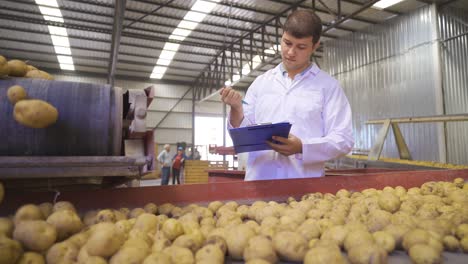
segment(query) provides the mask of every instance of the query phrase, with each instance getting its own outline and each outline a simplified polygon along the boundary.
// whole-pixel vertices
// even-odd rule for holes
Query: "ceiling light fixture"
[[[371,7],[373,7],[377,9],[384,9],[394,5],[403,1],[405,0],[382,0],[376,3]]]

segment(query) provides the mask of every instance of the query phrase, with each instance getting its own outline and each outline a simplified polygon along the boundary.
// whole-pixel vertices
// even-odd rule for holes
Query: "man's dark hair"
[[[294,11],[288,16],[286,21],[283,27],[283,31],[288,33],[297,38],[303,38],[312,36],[312,40],[314,44],[318,42],[320,38],[322,31],[322,23],[320,18],[315,13],[310,10],[305,10],[303,9]]]

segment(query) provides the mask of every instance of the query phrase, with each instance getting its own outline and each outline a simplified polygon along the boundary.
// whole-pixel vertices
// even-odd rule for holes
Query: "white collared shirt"
[[[240,127],[261,123],[275,123],[288,121],[292,124],[291,133],[302,140],[303,153],[294,155],[285,156],[272,150],[257,151],[248,153],[247,168],[245,180],[256,180],[319,177],[324,175],[324,163],[329,160],[347,154],[354,145],[351,108],[345,95],[337,80],[322,71],[314,64],[292,80],[283,72],[281,64],[276,67],[257,77],[248,90],[244,99],[249,105],[243,105],[244,117],[241,123]],[[232,125],[228,123],[228,127],[232,129]]]

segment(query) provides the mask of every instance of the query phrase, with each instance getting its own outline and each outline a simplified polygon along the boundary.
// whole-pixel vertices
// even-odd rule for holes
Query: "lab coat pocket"
[[[312,121],[318,121],[321,117],[323,106],[321,93],[317,91],[309,91],[300,93],[296,98],[294,110],[294,114],[298,117],[303,120]]]

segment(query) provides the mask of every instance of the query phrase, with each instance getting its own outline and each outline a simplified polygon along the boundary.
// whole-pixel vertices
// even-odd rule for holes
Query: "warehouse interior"
[[[0,244],[9,245],[0,251],[0,263],[186,263],[294,263],[318,263],[320,253],[328,263],[372,263],[372,254],[385,263],[467,263],[468,239],[468,150],[468,0],[1,0],[0,5],[0,111],[0,137],[6,139],[0,146]],[[310,61],[339,82],[352,110],[353,148],[348,154],[326,161],[324,177],[315,178],[245,181],[248,153],[237,153],[227,127],[230,107],[221,101],[220,87],[232,87],[244,97],[255,80],[282,63],[281,40],[286,19],[294,10],[312,10],[322,21],[320,44]],[[41,99],[51,103],[57,113],[51,124],[41,128],[19,122],[15,108],[29,99]],[[181,149],[186,157],[181,170],[181,186],[163,186],[160,156],[168,144],[171,159]],[[90,250],[92,243],[101,244],[97,234],[83,230],[102,223],[113,223],[100,235],[112,237],[115,228],[122,228],[126,233],[114,243],[116,249]],[[367,225],[360,237],[370,236],[375,246],[362,249],[361,261],[346,243],[347,237],[362,224]],[[39,225],[19,225],[22,220],[36,220],[55,228],[56,238],[44,243],[32,243],[25,234],[38,232]],[[10,88],[18,85],[25,88],[26,98],[10,103]],[[28,67],[22,75],[14,75],[10,63],[14,59]],[[144,238],[130,230],[138,229],[150,238],[139,252],[132,252]],[[417,243],[406,237],[411,229],[428,240]],[[252,239],[265,247],[265,255],[255,245]],[[298,246],[288,250],[286,241]],[[384,241],[394,241],[388,250]],[[175,185],[173,174],[168,185]],[[37,262],[21,262],[37,258]]]

